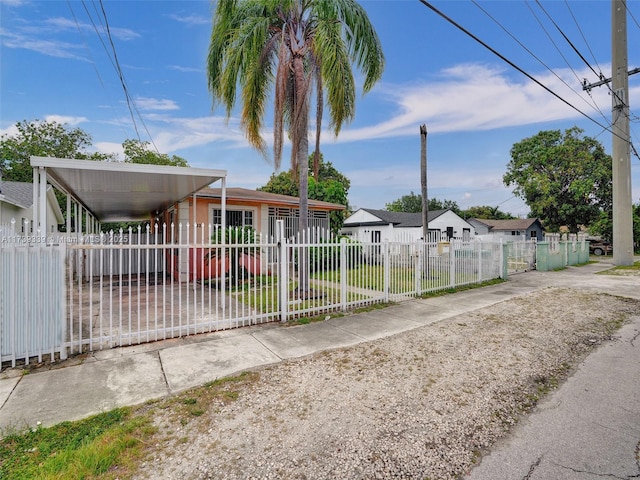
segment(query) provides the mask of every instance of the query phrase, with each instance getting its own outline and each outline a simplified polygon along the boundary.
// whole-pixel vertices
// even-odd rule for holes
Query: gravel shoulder
[[[640,311],[640,301],[569,289],[549,288],[398,335],[348,348],[333,350],[257,370],[243,381],[228,383],[226,396],[207,397],[200,388],[150,406],[159,432],[135,478],[198,479],[388,479],[454,479],[462,477],[494,442],[505,435],[514,424],[576,367],[584,356],[605,341],[615,341],[615,330]]]

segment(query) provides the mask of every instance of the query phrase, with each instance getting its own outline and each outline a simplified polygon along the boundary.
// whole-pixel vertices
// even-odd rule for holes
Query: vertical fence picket
[[[378,302],[400,301],[427,292],[485,280],[502,274],[499,246],[490,243],[430,238],[418,241],[409,238],[371,241],[340,238],[317,226],[285,239],[285,225],[276,222],[276,237],[252,233],[241,227],[229,227],[223,232],[219,226],[190,223],[138,227],[98,236],[75,236],[77,244],[70,244],[66,252],[65,282],[65,348],[74,353],[190,335],[276,320],[284,321],[303,316],[324,315]],[[54,334],[53,329],[38,330],[32,325],[14,325],[6,322],[0,340],[3,346],[2,359],[16,361],[18,357],[8,359],[5,344],[13,342],[10,351],[26,350],[37,358],[54,353],[46,339]],[[48,317],[54,309],[54,299],[43,299],[38,311],[27,311],[26,315]],[[49,253],[43,250],[35,262],[43,265],[51,262]],[[16,298],[20,291],[46,287],[44,282],[40,287],[14,284]],[[35,307],[31,305],[21,306],[13,302],[11,307],[19,314]],[[25,261],[16,254],[9,258],[15,271],[17,262]],[[572,239],[572,254],[584,247]],[[44,268],[38,275],[43,283],[50,273]],[[529,255],[529,250],[518,250],[517,256]],[[25,335],[35,339],[33,344],[25,343]]]

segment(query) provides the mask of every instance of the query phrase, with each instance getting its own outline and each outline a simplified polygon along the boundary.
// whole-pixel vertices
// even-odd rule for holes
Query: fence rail
[[[16,327],[8,328],[16,291],[22,291],[31,311],[39,311],[44,303],[58,307],[47,321],[55,326],[57,345],[49,352],[51,359],[64,355],[117,347],[301,317],[321,315],[376,303],[405,300],[425,293],[484,281],[503,276],[504,257],[502,244],[452,239],[448,242],[359,242],[331,236],[329,232],[314,230],[304,235],[286,239],[284,225],[279,224],[277,237],[259,236],[249,229],[230,229],[223,231],[210,226],[165,226],[143,231],[130,230],[116,234],[77,237],[68,243],[35,246],[10,240],[3,241],[2,287],[0,291],[2,346],[2,360],[14,362],[34,356],[34,349],[15,349]],[[46,251],[59,252],[60,277],[44,301],[41,287],[23,279],[41,277],[46,260]],[[42,264],[19,273],[4,266],[16,263],[25,250]],[[31,333],[54,327],[29,323]]]

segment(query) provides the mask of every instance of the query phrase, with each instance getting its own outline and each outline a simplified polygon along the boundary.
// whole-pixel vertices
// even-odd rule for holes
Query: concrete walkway
[[[134,405],[176,393],[228,375],[329,349],[345,347],[399,333],[489,306],[549,286],[576,288],[640,299],[640,278],[593,274],[611,266],[603,262],[556,272],[532,272],[514,275],[506,283],[434,298],[409,301],[383,309],[301,326],[271,324],[97,352],[81,359],[72,359],[46,370],[21,375],[15,370],[4,371],[0,377],[0,429],[34,427],[39,421],[44,426],[81,418],[120,406]],[[574,376],[555,392],[503,442],[496,446],[468,478],[474,479],[573,479],[609,475],[613,478],[629,478],[640,473],[635,457],[640,435],[640,311],[634,322],[622,329],[621,340],[607,343],[586,359]]]

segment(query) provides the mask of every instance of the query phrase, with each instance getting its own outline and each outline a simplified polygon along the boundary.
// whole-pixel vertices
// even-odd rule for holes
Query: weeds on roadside
[[[132,409],[127,407],[113,410],[77,422],[64,422],[49,428],[38,427],[23,433],[12,433],[4,437],[0,442],[0,478],[19,480],[46,479],[66,479],[70,480],[92,478],[103,475],[101,478],[116,478],[126,471],[144,455],[144,445],[146,440],[156,432],[148,415],[134,415]]]

